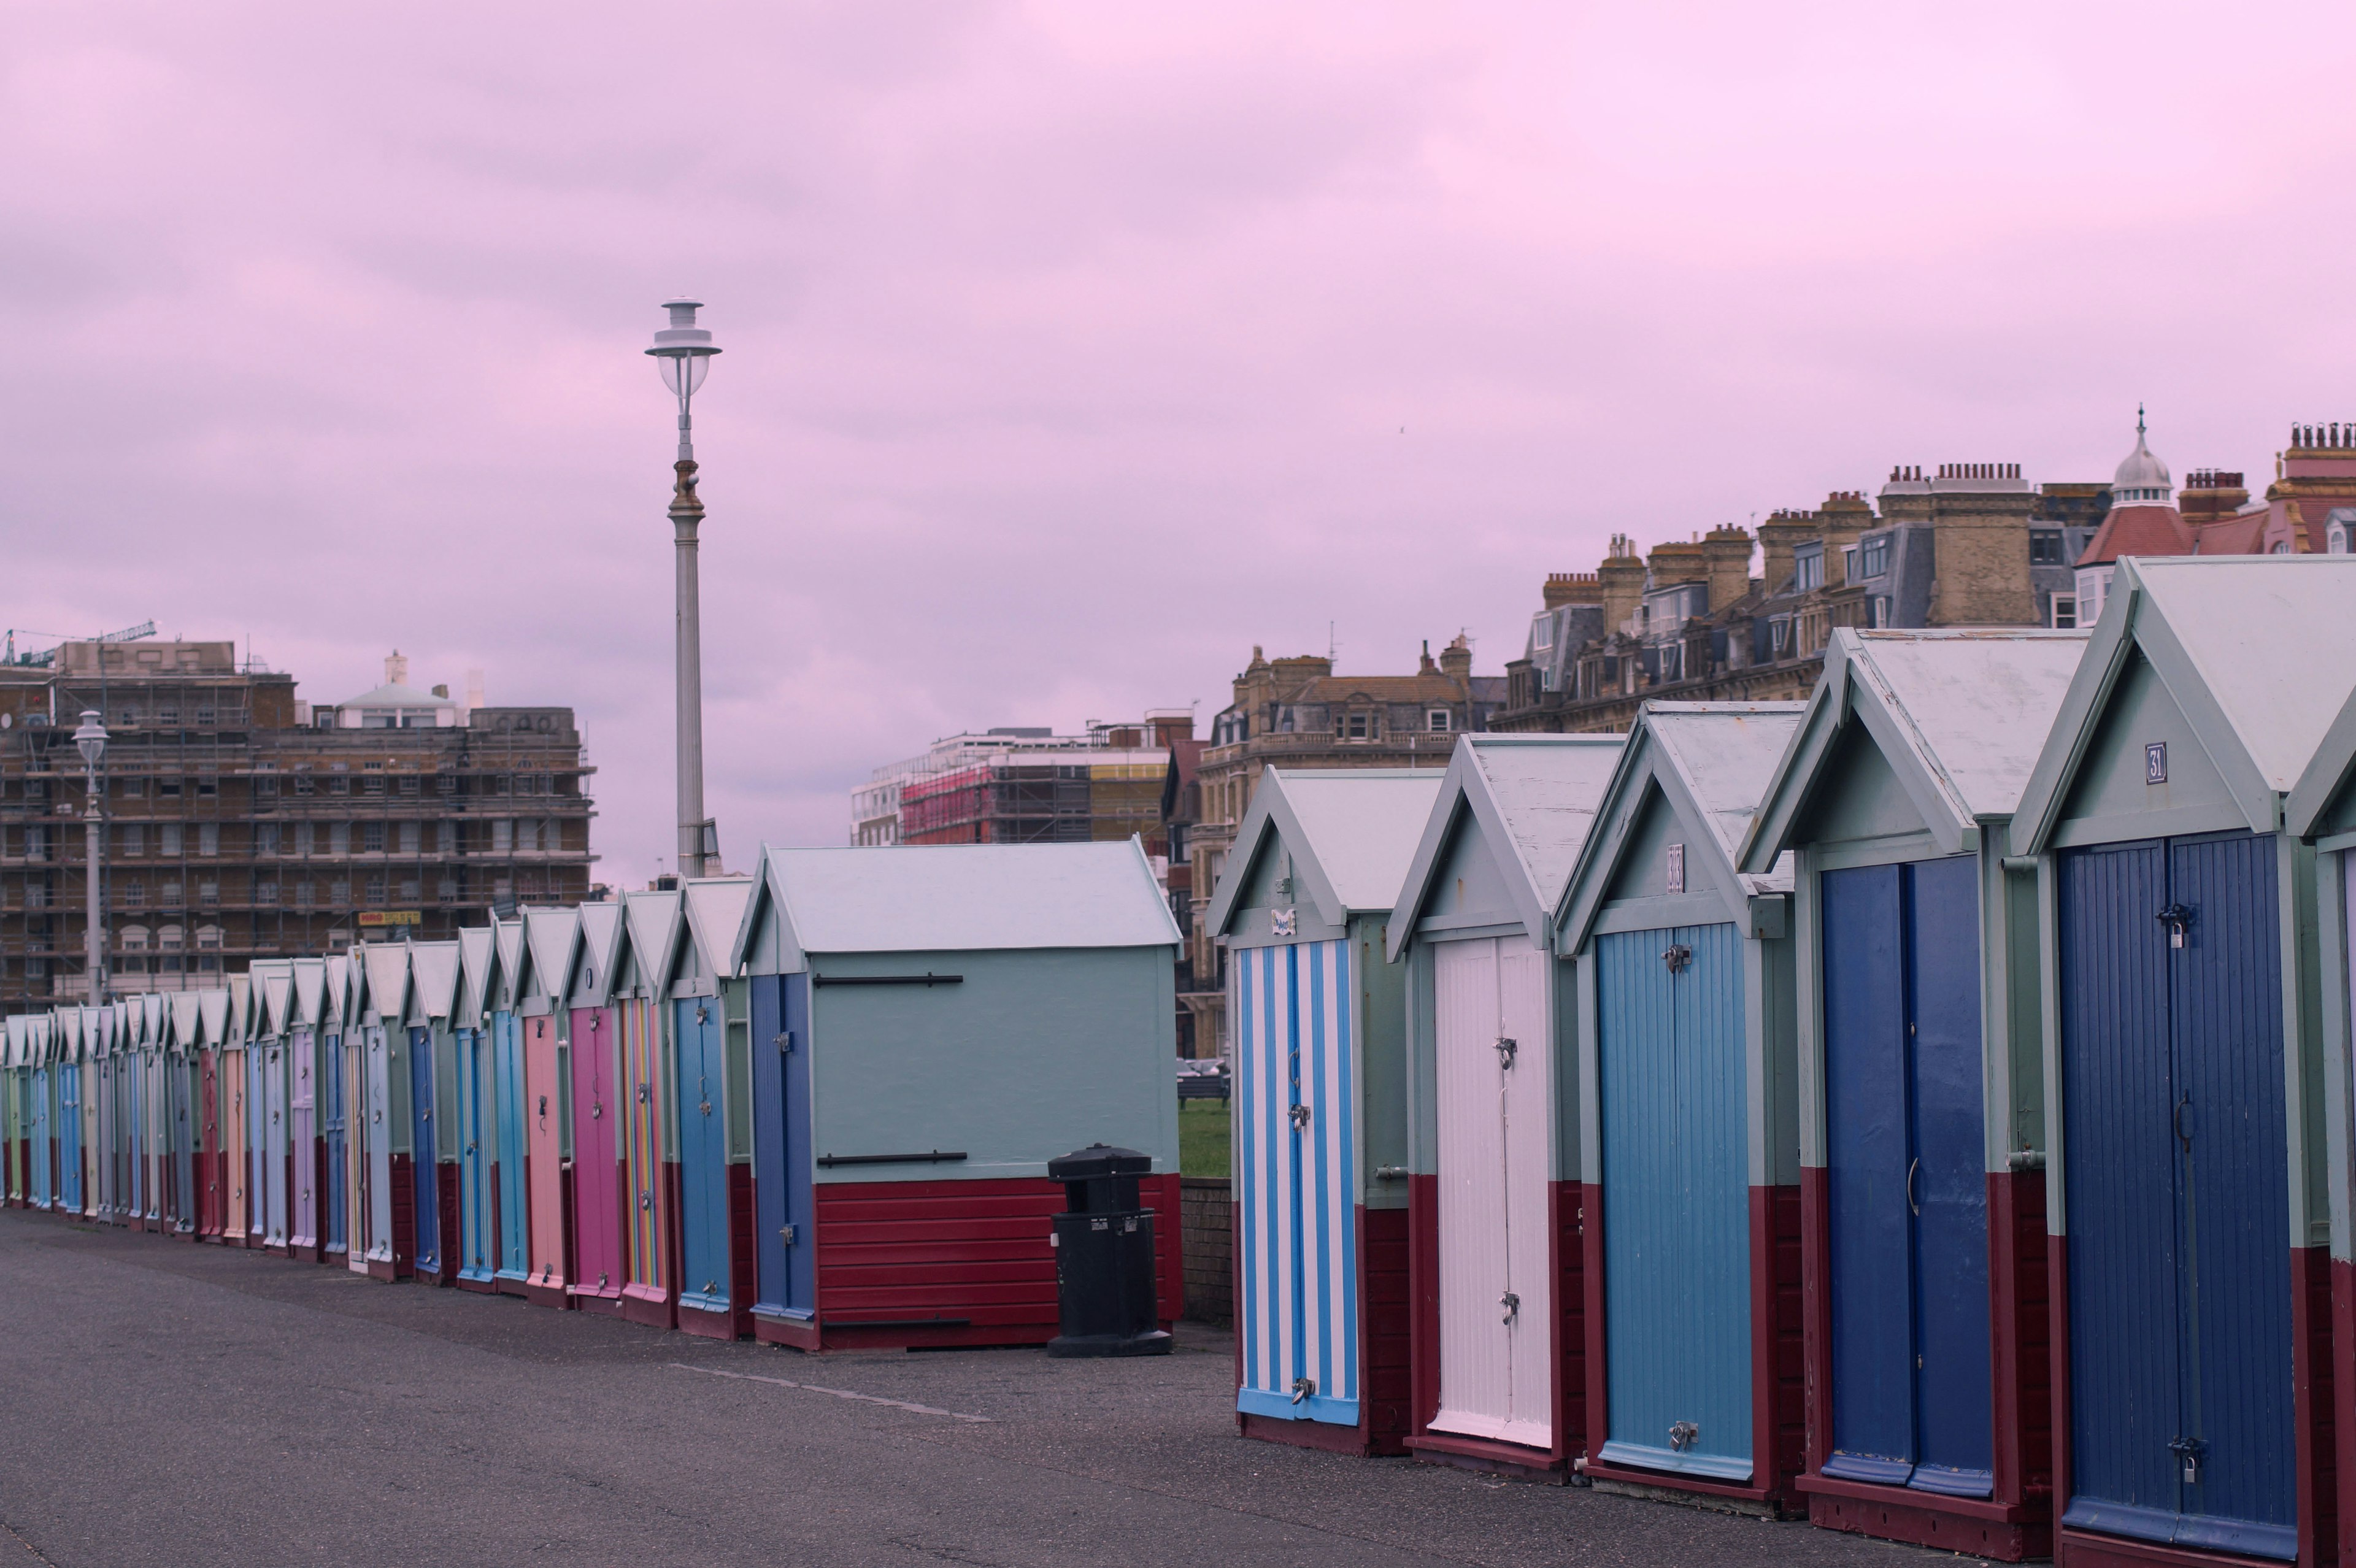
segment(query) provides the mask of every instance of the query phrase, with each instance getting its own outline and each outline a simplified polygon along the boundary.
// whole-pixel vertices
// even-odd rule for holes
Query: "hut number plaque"
[[[1665,891],[1673,894],[1680,894],[1686,891],[1686,872],[1685,846],[1681,843],[1666,845],[1665,859]]]
[[[1277,937],[1290,937],[1297,933],[1297,907],[1279,908],[1270,911],[1270,934]]]
[[[2168,782],[2168,747],[2166,741],[2147,743],[2146,747],[2147,785],[2162,784]]]

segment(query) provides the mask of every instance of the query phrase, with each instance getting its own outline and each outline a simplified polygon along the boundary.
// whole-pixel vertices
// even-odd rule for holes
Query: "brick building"
[[[1427,644],[1415,674],[1390,676],[1335,675],[1330,656],[1308,656],[1270,660],[1256,646],[1248,667],[1233,679],[1233,701],[1213,720],[1210,734],[1190,770],[1174,770],[1166,800],[1173,859],[1186,863],[1185,893],[1173,891],[1173,907],[1187,939],[1181,967],[1182,1051],[1203,1057],[1226,1054],[1224,952],[1204,930],[1202,914],[1263,768],[1446,767],[1460,732],[1485,729],[1506,694],[1504,677],[1472,676],[1471,645],[1460,635],[1434,660]]]
[[[16,1009],[86,995],[85,772],[71,737],[84,709],[100,711],[110,734],[103,769],[103,884],[110,987],[115,994],[209,986],[256,959],[330,953],[365,933],[444,937],[515,901],[574,901],[589,894],[591,801],[579,732],[570,708],[490,706],[406,686],[406,659],[389,658],[386,685],[347,702],[318,706],[298,699],[294,677],[238,661],[229,642],[74,642],[0,666],[0,1008]]]

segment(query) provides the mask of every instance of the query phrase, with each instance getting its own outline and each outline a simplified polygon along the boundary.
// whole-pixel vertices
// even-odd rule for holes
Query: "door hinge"
[[[1312,1115],[1311,1107],[1305,1104],[1296,1104],[1290,1107],[1289,1115],[1292,1126],[1297,1129],[1305,1129],[1310,1124]]]
[[[1683,971],[1690,963],[1692,953],[1689,946],[1683,944],[1675,944],[1664,950],[1661,956],[1667,970],[1673,975]]]
[[[1517,1041],[1513,1038],[1501,1036],[1496,1040],[1494,1048],[1497,1052],[1502,1069],[1509,1070],[1514,1066],[1517,1052]]]
[[[1520,1305],[1518,1295],[1509,1291],[1501,1295],[1500,1303],[1504,1314],[1502,1321],[1507,1326],[1512,1326],[1516,1320]]]

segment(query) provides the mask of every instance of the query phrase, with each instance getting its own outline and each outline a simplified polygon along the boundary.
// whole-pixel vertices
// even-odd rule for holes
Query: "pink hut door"
[[[615,1013],[608,1008],[585,1008],[573,1011],[572,1066],[574,1158],[575,1296],[619,1297],[624,1282],[619,1211],[622,1179],[616,1129],[622,1107],[614,1091],[616,1077]]]
[[[247,1232],[248,1137],[245,1120],[247,1079],[243,1051],[226,1051],[221,1053],[223,1147],[228,1177],[226,1233],[233,1243],[242,1243]]]
[[[525,1114],[529,1224],[529,1284],[562,1291],[568,1284],[564,1270],[565,1221],[562,1189],[562,1136],[558,1050],[553,1019],[544,1016],[529,1019],[524,1025]]]
[[[635,999],[620,1009],[625,1033],[628,1135],[625,1195],[630,1240],[628,1295],[658,1303],[665,1299],[662,1151],[661,1085],[651,1003]]]

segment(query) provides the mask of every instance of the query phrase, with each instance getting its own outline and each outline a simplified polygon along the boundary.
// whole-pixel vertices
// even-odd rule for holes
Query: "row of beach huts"
[[[1462,736],[1448,770],[1265,773],[1207,912],[1231,959],[1237,1423],[1247,1436],[1606,1487],[2008,1560],[2050,1555],[2086,1567],[2356,1561],[2356,1394],[2349,901],[2356,859],[2356,557],[2125,560],[2093,631],[1838,631],[1808,702],[1648,706],[1628,736]],[[503,922],[445,948],[386,946],[256,972],[243,987],[8,1023],[10,1200],[798,1348],[1044,1342],[1056,1327],[1048,1158],[1096,1140],[1150,1155],[1163,1319],[1178,1299],[1170,918],[1135,845],[765,852],[756,874]]]

